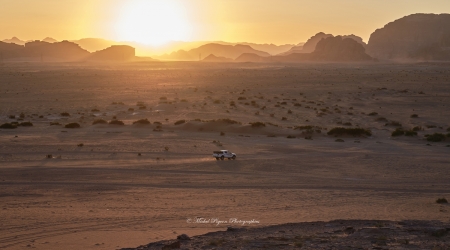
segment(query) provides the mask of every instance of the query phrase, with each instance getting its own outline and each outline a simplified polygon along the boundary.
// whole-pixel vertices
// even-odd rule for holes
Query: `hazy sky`
[[[58,40],[67,39],[77,39],[87,37],[98,37],[119,40],[136,40],[143,43],[161,44],[169,40],[219,40],[233,42],[249,42],[282,44],[303,42],[316,33],[321,31],[338,35],[354,34],[362,37],[366,42],[373,31],[391,21],[413,13],[450,13],[450,0],[0,0],[0,39],[10,38],[16,36],[23,40],[42,39],[49,36]]]

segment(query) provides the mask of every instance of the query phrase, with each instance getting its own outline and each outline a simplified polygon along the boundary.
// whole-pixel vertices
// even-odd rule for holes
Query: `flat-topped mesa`
[[[125,45],[114,45],[110,47],[93,53],[89,56],[88,60],[93,61],[129,61],[134,59],[135,57],[135,48]]]
[[[367,48],[367,53],[373,57],[380,59],[394,59],[437,60],[450,60],[450,14],[414,14],[402,18],[388,24],[372,33]]]

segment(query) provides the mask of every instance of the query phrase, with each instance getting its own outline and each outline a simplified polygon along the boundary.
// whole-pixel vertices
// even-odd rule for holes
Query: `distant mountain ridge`
[[[69,41],[55,42],[34,41],[25,43],[25,45],[18,45],[14,43],[10,43],[0,42],[0,51],[2,62],[3,60],[10,61],[49,61],[67,62],[84,61],[127,61],[135,59],[135,49],[129,46],[115,46],[99,51],[92,53],[81,48],[78,44]]]
[[[188,50],[190,51],[181,50],[159,57],[159,59],[169,60],[184,61],[191,61],[202,60],[207,56],[213,54],[214,56],[221,57],[229,58],[234,60],[241,55],[245,53],[253,53],[259,55],[257,56],[266,57],[270,56],[270,54],[263,51],[259,51],[254,49],[248,45],[243,45],[239,44],[235,45],[225,45],[214,43],[209,43],[211,44],[206,44],[194,49]]]

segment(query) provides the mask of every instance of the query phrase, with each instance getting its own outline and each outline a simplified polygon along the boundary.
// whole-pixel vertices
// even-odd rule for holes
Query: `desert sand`
[[[364,220],[359,229],[373,224],[371,220],[403,221],[407,220],[436,221],[449,224],[450,206],[436,203],[437,198],[450,198],[450,138],[440,142],[428,142],[424,135],[438,133],[447,134],[450,126],[450,69],[448,63],[389,64],[385,63],[339,64],[201,63],[151,62],[114,64],[72,63],[7,63],[0,65],[0,124],[15,122],[31,122],[34,126],[0,130],[0,249],[117,249],[135,247],[157,241],[174,239],[181,234],[193,236],[234,227],[249,230],[288,223],[341,220]],[[326,135],[334,127],[361,128],[371,130],[371,136]],[[227,149],[237,154],[237,160],[216,161],[211,155],[214,150]],[[417,127],[417,136],[390,136],[400,125],[405,131]],[[126,125],[92,124],[97,119],[122,121]],[[197,218],[213,219],[224,223],[196,223]],[[255,223],[244,225],[228,221],[232,218]],[[65,128],[66,124],[77,122],[81,128]],[[132,124],[141,119],[148,119],[151,124]],[[265,127],[255,127],[248,123],[263,122]],[[447,236],[436,240],[440,247]],[[228,119],[238,122],[233,124],[219,119]],[[298,126],[313,126],[308,131]]]

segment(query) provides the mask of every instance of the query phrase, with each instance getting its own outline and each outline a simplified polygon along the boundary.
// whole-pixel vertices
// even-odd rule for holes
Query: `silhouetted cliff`
[[[368,54],[379,59],[401,59],[450,60],[450,14],[414,14],[402,18],[388,24],[372,33],[367,48]]]

